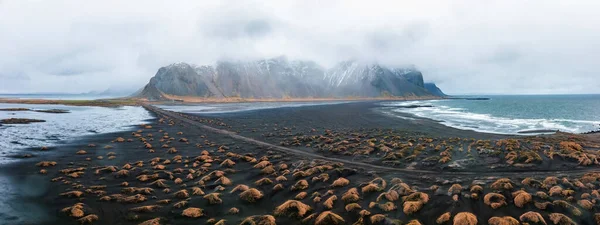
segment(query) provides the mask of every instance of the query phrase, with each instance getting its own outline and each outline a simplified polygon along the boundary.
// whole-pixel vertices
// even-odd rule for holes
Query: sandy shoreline
[[[393,173],[316,161],[309,158],[270,150],[224,135],[204,130],[174,118],[148,121],[149,126],[122,132],[89,136],[43,152],[38,149],[23,150],[23,154],[31,153],[34,157],[0,167],[0,174],[12,181],[23,193],[10,203],[14,209],[38,209],[46,215],[28,224],[80,224],[75,220],[59,210],[83,201],[85,214],[95,214],[100,218],[92,224],[137,224],[160,216],[162,224],[203,224],[210,218],[227,220],[226,224],[238,224],[247,216],[272,214],[275,207],[299,193],[290,189],[298,180],[307,179],[309,185],[305,191],[310,196],[300,201],[311,206],[310,214],[330,210],[322,203],[332,195],[325,192],[331,189],[340,200],[335,201],[331,211],[341,216],[348,223],[354,223],[362,217],[355,212],[346,212],[342,195],[352,187],[359,187],[379,176],[388,182],[388,190],[394,178],[399,178],[415,192],[428,194],[430,200],[411,216],[403,213],[403,200],[392,201],[398,209],[386,212],[378,207],[370,208],[370,202],[386,203],[376,200],[380,193],[360,193],[359,205],[373,214],[387,215],[389,223],[396,218],[405,222],[416,219],[423,224],[435,224],[435,220],[444,213],[473,212],[482,225],[491,217],[501,215],[517,218],[527,211],[540,212],[549,224],[549,211],[539,209],[531,202],[523,209],[514,205],[511,193],[521,188],[533,194],[540,189],[522,184],[524,178],[532,176],[541,181],[548,176],[566,177],[573,183],[590,169],[598,169],[597,165],[579,166],[578,162],[558,157],[550,159],[540,152],[543,161],[528,166],[517,159],[514,165],[507,165],[504,152],[498,157],[487,155],[474,149],[469,157],[464,143],[465,151],[451,150],[452,160],[448,163],[426,163],[428,158],[441,153],[429,147],[411,161],[402,158],[390,165],[381,146],[375,145],[374,152],[368,155],[353,153],[363,145],[335,152],[331,150],[344,144],[334,145],[339,141],[358,137],[362,140],[377,138],[379,143],[392,137],[398,137],[397,142],[416,144],[410,148],[413,153],[415,146],[430,137],[434,146],[457,137],[467,144],[473,139],[498,140],[514,137],[503,135],[487,134],[450,128],[429,120],[408,120],[383,116],[374,102],[354,102],[343,104],[271,109],[212,115],[183,115],[188,118],[218,129],[233,131],[242,136],[277,145],[331,157],[405,169],[444,171],[438,175]],[[582,212],[580,216],[571,216],[571,211],[551,206],[550,211],[563,213],[580,223],[592,223],[596,209],[586,210],[577,205],[582,193],[588,193],[592,190],[559,183],[560,188],[574,190],[575,194],[544,199],[533,196],[535,202],[555,201],[574,195],[573,201],[568,201]],[[149,187],[154,189],[145,202],[128,204],[114,200],[102,201],[100,197],[118,193],[123,195],[122,181],[129,181],[129,187]],[[560,134],[521,140],[526,147],[537,140],[549,143],[565,139],[577,141],[590,150],[597,150],[597,136]],[[473,200],[470,189],[474,184],[481,184],[485,193],[497,192],[506,196],[507,205],[495,210],[483,202],[482,197]],[[227,159],[237,162],[225,175],[234,185],[228,186],[211,179],[202,186],[198,185],[199,178],[215,170],[228,171],[226,166],[219,165]],[[195,185],[207,193],[221,193],[222,204],[211,205],[200,195],[180,199],[173,194],[184,189],[190,191]],[[254,203],[243,202],[237,195],[229,193],[237,184],[245,184],[262,192],[263,198]],[[194,168],[192,162],[206,149],[213,160],[206,172],[187,180],[188,169]],[[303,178],[286,174],[287,181],[274,181],[285,172],[279,169],[284,163],[291,171],[309,169],[317,165],[333,167]],[[255,167],[257,163],[249,163],[230,154],[250,154],[257,160],[263,158],[275,167],[275,174],[265,174]],[[172,192],[165,193],[163,188],[135,179],[141,174],[159,174]],[[181,178],[186,187],[174,183],[167,173],[150,165],[150,160],[160,156],[159,165],[165,165],[175,178]],[[509,190],[494,190],[489,186],[500,177],[510,177],[513,188]],[[181,212],[188,207],[198,207],[204,209],[206,216],[195,219],[182,217]],[[0,219],[10,224],[27,221],[27,211],[21,215],[0,215]],[[115,176],[126,163],[132,165],[141,160],[145,164],[137,169],[126,169],[130,176],[122,177]],[[79,178],[70,178],[59,169],[86,167]],[[161,206],[154,212],[148,213],[130,212],[131,208],[155,204]],[[300,224],[300,218],[286,216],[276,216],[277,224]],[[330,188],[331,182],[342,177],[350,180],[350,185],[338,188]],[[84,192],[83,199],[62,197],[58,194],[74,190]],[[99,196],[85,191],[95,185],[107,185],[101,190],[107,193]],[[464,188],[456,198],[447,191],[454,184],[461,184]],[[275,184],[260,186],[253,183],[264,177],[270,178]],[[41,161],[55,161],[58,165],[45,168],[34,166]],[[117,167],[115,172],[106,171],[96,175],[94,171],[111,165]],[[453,175],[452,171],[472,171],[477,175],[461,176]],[[310,194],[318,192],[323,201],[315,204]],[[155,153],[149,153],[141,138],[152,144]],[[458,163],[459,167],[447,166],[475,156],[474,162]],[[324,141],[317,139],[298,139],[303,136],[324,136]],[[184,200],[188,202],[187,207],[177,208],[173,204]],[[327,174],[327,181],[312,180],[321,174]],[[234,206],[241,212],[234,215],[226,213]],[[272,191],[276,183],[283,184],[284,190]],[[162,206],[157,201],[171,199],[171,203]],[[165,132],[169,137],[163,142],[158,142]],[[59,176],[66,178],[56,182],[48,181]],[[176,155],[182,155],[182,163],[175,162]],[[122,136],[125,142],[111,142]],[[160,147],[173,137],[167,148]],[[87,154],[77,155],[78,150],[85,150]],[[176,153],[167,152],[172,146],[176,149]],[[39,174],[40,169],[46,169],[48,174]],[[214,190],[221,185],[225,187],[224,191]],[[365,224],[371,224],[367,215],[364,219]],[[493,163],[503,167],[490,168]],[[438,185],[439,189],[431,189],[431,185]],[[84,185],[78,189],[74,183]],[[516,167],[518,163],[528,167]],[[179,142],[184,137],[188,142]],[[97,147],[88,147],[91,142]],[[168,158],[172,163],[163,163]],[[138,219],[131,218],[134,213]],[[528,173],[522,171],[538,171]]]

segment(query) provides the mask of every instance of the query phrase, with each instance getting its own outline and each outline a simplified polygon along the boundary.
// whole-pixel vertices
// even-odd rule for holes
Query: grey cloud
[[[0,79],[1,79],[5,81],[11,80],[16,81],[25,81],[30,80],[30,77],[27,75],[21,72],[15,73],[5,72],[1,72],[0,75]]]
[[[482,62],[483,63],[501,64],[505,64],[517,62],[522,55],[522,53],[517,49],[513,47],[507,46],[502,46],[504,47],[499,47],[488,56],[487,57],[483,57]]]
[[[272,27],[269,21],[264,19],[252,19],[248,21],[244,20],[226,21],[214,24],[211,24],[209,27],[203,28],[207,30],[204,31],[207,36],[218,38],[232,39],[241,38],[260,38],[268,34],[272,31]]]
[[[290,59],[314,60],[326,66],[348,59],[361,59],[392,65],[414,65],[423,71],[426,80],[436,82],[446,93],[545,93],[549,92],[574,93],[591,93],[600,89],[600,76],[597,71],[597,59],[600,55],[600,33],[596,28],[600,26],[600,1],[578,1],[568,5],[558,1],[483,1],[471,0],[443,1],[432,0],[403,2],[382,0],[282,1],[236,0],[216,1],[201,1],[183,0],[176,3],[156,0],[117,1],[113,0],[83,2],[75,0],[42,1],[0,0],[0,47],[4,56],[0,58],[0,92],[43,92],[64,91],[77,93],[114,87],[142,87],[160,66],[182,61],[197,64],[211,64],[223,58],[244,60],[285,55]],[[26,19],[17,20],[24,15],[31,15]]]

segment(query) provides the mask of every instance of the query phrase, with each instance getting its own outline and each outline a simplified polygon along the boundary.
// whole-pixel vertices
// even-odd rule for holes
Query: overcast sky
[[[211,64],[220,59],[253,59],[285,55],[290,59],[314,60],[326,67],[350,58],[376,61],[388,65],[413,64],[423,72],[426,80],[435,82],[449,94],[474,93],[508,94],[521,93],[600,93],[600,1],[519,0],[483,1],[479,0],[429,1],[397,0],[340,1],[309,0],[287,1],[283,0],[201,1],[103,0],[99,1],[65,0],[0,0],[0,93],[47,92],[84,92],[109,88],[134,90],[143,86],[159,67],[176,62],[188,62],[196,64]]]

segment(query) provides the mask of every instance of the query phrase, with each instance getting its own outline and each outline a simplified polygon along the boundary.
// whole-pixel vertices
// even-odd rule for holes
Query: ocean
[[[382,103],[390,113],[400,112],[435,120],[445,125],[456,128],[490,133],[511,134],[520,134],[524,131],[541,130],[557,130],[574,133],[583,133],[600,129],[600,95],[507,95],[505,96],[476,96],[489,98],[489,100],[450,99],[422,101],[394,102]],[[460,97],[472,97],[470,96],[456,96]]]
[[[10,160],[8,156],[19,154],[21,148],[39,148],[42,146],[52,146],[81,136],[94,134],[115,132],[128,129],[132,129],[132,126],[142,124],[146,120],[154,118],[151,114],[141,107],[126,106],[113,108],[103,107],[81,106],[51,105],[53,104],[12,104],[0,103],[0,109],[11,108],[26,108],[38,110],[57,109],[68,110],[70,113],[59,113],[59,114],[30,111],[0,111],[0,119],[15,118],[23,118],[44,120],[47,122],[26,124],[5,124],[0,127],[0,164]]]
[[[156,106],[166,110],[185,113],[207,114],[218,113],[229,113],[246,111],[278,108],[289,107],[296,107],[311,106],[322,105],[341,104],[349,101],[306,101],[304,102],[256,102],[234,103],[203,103],[180,105],[176,104],[160,105]]]

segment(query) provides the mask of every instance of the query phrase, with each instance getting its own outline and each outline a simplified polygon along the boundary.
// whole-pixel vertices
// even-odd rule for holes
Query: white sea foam
[[[146,110],[141,107],[136,107],[128,106],[115,108],[76,106],[53,105],[11,104],[0,104],[0,108],[19,108],[42,109],[60,109],[69,110],[71,113],[62,113],[58,114],[29,111],[0,111],[0,119],[11,118],[25,118],[46,120],[46,122],[39,123],[6,125],[0,126],[0,151],[5,154],[15,153],[21,148],[47,146],[57,143],[58,141],[71,139],[80,136],[101,133],[107,133],[121,131],[133,125],[141,124],[145,120],[153,118]]]
[[[590,120],[581,120],[561,118],[536,119],[512,118],[479,113],[474,113],[465,108],[451,107],[439,104],[435,104],[439,101],[409,101],[405,102],[395,102],[383,103],[384,106],[388,106],[391,112],[399,112],[412,114],[416,116],[435,120],[445,125],[461,129],[472,130],[482,132],[508,134],[517,134],[521,131],[542,130],[557,130],[575,133],[579,133],[589,131],[598,125],[600,121]],[[403,108],[399,106],[409,106],[411,105],[433,105],[434,107]]]

